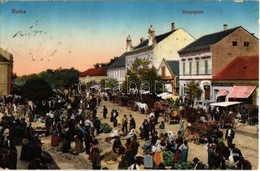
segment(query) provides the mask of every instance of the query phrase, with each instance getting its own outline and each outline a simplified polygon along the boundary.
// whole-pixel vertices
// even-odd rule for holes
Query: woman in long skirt
[[[189,147],[188,147],[186,139],[181,146],[179,148],[181,151],[179,161],[179,163],[187,162],[188,154]]]
[[[51,133],[52,134],[51,139],[51,146],[53,146],[54,147],[59,145],[59,139],[58,132],[55,128]]]
[[[167,147],[163,146],[163,143],[162,145],[161,140],[157,140],[155,147],[154,145],[152,150],[153,152],[153,159],[156,167],[157,167],[161,164],[159,163],[163,163],[162,153],[162,149],[163,150]]]

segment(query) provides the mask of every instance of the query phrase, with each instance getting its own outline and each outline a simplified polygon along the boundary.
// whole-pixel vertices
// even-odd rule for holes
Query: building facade
[[[175,29],[175,24],[172,22],[170,31],[163,34],[157,35],[156,36],[155,31],[151,25],[148,29],[148,39],[141,38],[140,43],[136,46],[132,46],[132,40],[130,34],[126,39],[126,52],[113,63],[108,67],[108,77],[117,79],[119,81],[125,81],[125,76],[127,69],[131,68],[132,64],[137,58],[141,59],[146,58],[150,60],[150,66],[154,66],[157,70],[158,69],[163,59],[168,60],[179,60],[179,56],[178,51],[196,39],[192,36],[182,28]],[[123,66],[123,61],[125,62]]]
[[[243,56],[237,57],[227,65],[219,72],[212,78],[213,97],[215,101],[240,101],[251,104],[258,105],[259,103],[259,55],[254,56]]]
[[[179,61],[171,60],[167,60],[163,59],[157,71],[158,73],[158,75],[160,75],[164,83],[165,87],[165,91],[171,92],[174,96],[178,95],[178,91],[179,85],[178,87],[179,77]]]
[[[0,95],[6,95],[10,94],[12,85],[13,71],[13,55],[9,53],[1,48],[0,49],[0,83]]]
[[[214,95],[212,87],[212,77],[222,69],[236,57],[239,56],[251,56],[259,53],[258,45],[259,46],[257,38],[242,27],[241,26],[230,29],[227,29],[227,25],[224,25],[224,30],[219,32],[203,36],[190,44],[179,51],[180,57],[180,85],[179,94],[185,97],[185,88],[189,82],[193,80],[198,81],[202,92],[201,98],[196,100],[214,100],[213,94]]]
[[[130,48],[126,48],[129,50],[126,57],[126,69],[130,68],[131,67],[134,60],[138,58],[140,59],[144,58],[148,58],[152,67],[153,65],[157,70],[163,59],[170,60],[179,60],[179,56],[178,51],[179,50],[195,40],[196,39],[192,36],[182,28],[179,28],[175,29],[175,25],[173,22],[171,25],[171,30],[168,32],[163,34],[157,35],[155,34],[155,30],[154,30],[151,25],[148,29],[148,39],[144,40],[141,37],[139,45],[135,46],[136,47],[131,47],[131,42],[126,45],[130,45]],[[128,41],[131,40],[132,39],[128,39]]]
[[[80,73],[80,77],[79,78],[80,82],[84,82],[86,83],[91,82],[93,81],[98,82],[102,80],[107,79],[107,72],[105,67],[99,67],[95,68],[91,68],[85,71]]]
[[[120,85],[125,79],[125,58],[126,54],[125,53],[123,54],[116,60],[110,65],[108,66],[107,73],[107,77],[110,78],[117,80]]]

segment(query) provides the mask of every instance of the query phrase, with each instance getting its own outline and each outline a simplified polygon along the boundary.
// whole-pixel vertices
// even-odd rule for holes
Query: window
[[[237,46],[237,41],[233,41],[232,44],[233,46]]]
[[[185,62],[183,62],[183,75],[185,75]]]
[[[191,76],[192,72],[192,62],[189,62],[189,73]]]
[[[164,78],[165,76],[165,66],[162,66],[161,71],[161,77]]]
[[[199,61],[196,61],[196,75],[199,75]]]
[[[244,42],[244,46],[247,47],[249,47],[249,42]]]
[[[208,60],[205,60],[205,74],[208,74]]]

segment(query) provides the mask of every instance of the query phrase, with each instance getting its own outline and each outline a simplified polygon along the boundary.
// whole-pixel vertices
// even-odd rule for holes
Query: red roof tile
[[[245,56],[237,57],[227,65],[219,72],[213,77],[213,80],[258,80],[259,78],[259,55],[255,56]]]
[[[80,73],[81,78],[82,77],[89,76],[107,76],[107,73],[106,68],[102,67],[98,67],[100,68],[91,68],[85,71]]]

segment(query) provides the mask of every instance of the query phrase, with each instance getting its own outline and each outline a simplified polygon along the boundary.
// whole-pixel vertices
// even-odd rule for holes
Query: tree
[[[52,87],[56,86],[55,85],[55,80],[56,82],[55,76],[55,72],[51,69],[47,69],[47,70],[40,73],[39,76],[47,82],[48,82],[48,84]]]
[[[68,88],[79,82],[79,71],[74,69],[75,68],[70,68],[72,69],[67,69],[55,70],[56,87],[59,88]]]
[[[113,63],[114,61],[118,59],[118,57],[114,57],[113,59],[110,59],[110,61],[106,63],[97,63],[93,65],[95,68],[99,68],[100,66],[103,67],[107,67]]]
[[[200,98],[202,91],[199,85],[199,82],[196,82],[193,80],[187,84],[186,90],[185,90],[188,95],[189,100],[192,101],[196,98]]]
[[[22,88],[22,94],[23,98],[27,99],[28,100],[32,100],[34,102],[44,100],[50,98],[52,94],[52,90],[49,84],[43,79],[39,77],[34,77],[36,78],[32,78],[28,79]]]
[[[130,93],[130,89],[135,89],[138,95],[142,91],[150,91],[150,93],[157,93],[162,91],[162,85],[161,78],[157,73],[157,69],[156,71],[155,67],[150,67],[150,64],[149,59],[146,58],[140,59],[137,58],[133,63],[131,68],[127,70],[127,72],[125,80],[122,85],[123,92]]]
[[[70,68],[72,69],[59,69],[52,71],[54,70],[49,69],[46,71],[40,73],[39,76],[45,80],[45,81],[49,83],[49,85],[53,88],[62,88],[60,89],[72,87],[73,85],[78,83],[79,81],[79,71],[74,69],[75,68]]]

